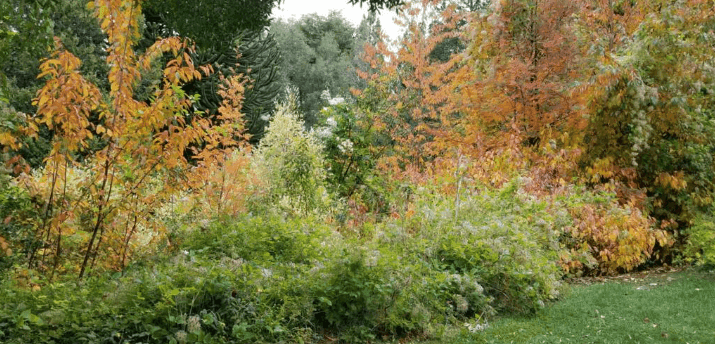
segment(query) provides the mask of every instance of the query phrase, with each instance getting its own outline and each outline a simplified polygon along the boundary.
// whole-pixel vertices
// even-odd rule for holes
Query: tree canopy
[[[336,97],[349,98],[351,88],[358,86],[359,80],[355,71],[355,65],[358,61],[356,54],[361,51],[356,30],[351,23],[334,11],[327,16],[307,15],[296,21],[275,20],[271,26],[271,33],[275,35],[281,54],[281,66],[279,74],[282,91],[284,95],[291,86],[297,88],[299,104],[308,126],[316,124],[318,112],[328,104],[328,98]]]
[[[269,18],[274,7],[279,4],[281,0],[214,0],[208,1],[176,0],[147,0],[143,11],[147,27],[160,32],[159,36],[172,36],[176,35],[193,39],[199,46],[205,49],[215,48],[220,50],[222,45],[231,45],[237,36],[246,31],[260,31],[270,23]]]
[[[401,5],[406,1],[402,0],[348,0],[348,3],[355,5],[358,5],[362,7],[363,4],[367,4],[370,12],[379,11],[383,9],[391,9],[396,8]]]

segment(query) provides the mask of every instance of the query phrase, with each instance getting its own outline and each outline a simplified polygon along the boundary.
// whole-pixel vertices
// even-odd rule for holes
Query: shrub
[[[379,136],[374,127],[375,123],[370,113],[362,110],[355,104],[338,104],[323,109],[320,114],[326,119],[324,124],[312,132],[324,143],[326,160],[328,167],[328,183],[340,196],[349,197],[362,187],[369,187],[369,181],[375,174],[375,163],[381,155],[380,145],[383,145],[386,138]]]
[[[668,237],[664,231],[653,228],[653,220],[637,208],[627,204],[620,204],[614,193],[604,192],[591,192],[576,188],[568,192],[560,201],[569,212],[573,219],[573,224],[565,228],[560,240],[570,252],[570,256],[564,256],[562,263],[567,272],[583,272],[593,274],[610,274],[632,270],[648,260],[657,242],[664,247],[668,245]]]
[[[684,252],[688,260],[696,262],[698,264],[702,264],[710,266],[715,266],[715,216],[711,213],[702,213],[695,217],[692,225],[687,231],[688,238],[686,248]]]
[[[245,215],[234,218],[225,218],[221,221],[217,221],[200,230],[196,230],[187,238],[184,249],[193,251],[202,256],[214,259],[229,258],[256,262],[261,264],[280,263],[309,263],[321,259],[327,254],[325,248],[321,245],[332,235],[329,228],[325,225],[309,219],[291,218],[286,218],[276,215],[256,216]]]
[[[564,244],[581,242],[563,234],[576,225],[569,207],[600,205],[595,196],[538,199],[523,192],[516,181],[496,190],[463,188],[460,202],[429,188],[417,187],[402,216],[356,229],[362,236],[343,236],[319,217],[288,216],[272,213],[221,218],[185,232],[177,241],[182,243],[173,256],[133,264],[124,277],[93,278],[83,283],[55,283],[34,292],[7,283],[0,295],[6,301],[0,312],[0,341],[12,343],[97,341],[101,342],[126,341],[152,343],[225,343],[318,342],[328,336],[350,344],[408,337],[439,337],[447,325],[470,323],[505,312],[533,312],[560,295],[562,271],[559,260],[570,256]]]
[[[373,113],[359,104],[349,103],[334,105],[325,108],[320,112],[325,122],[320,126],[313,127],[312,133],[324,144],[328,187],[331,193],[346,201],[346,207],[342,208],[343,212],[337,214],[336,218],[349,226],[355,226],[360,223],[371,220],[376,220],[390,213],[389,208],[392,204],[391,198],[393,193],[389,190],[390,177],[378,174],[376,167],[377,162],[384,154],[391,141],[388,135],[380,132]]]
[[[247,148],[241,147],[226,155],[224,159],[213,161],[202,166],[203,178],[190,195],[191,206],[201,217],[206,218],[225,216],[234,216],[247,211],[247,201],[250,186],[257,184],[249,170],[250,166],[250,155]]]
[[[5,177],[0,170],[0,276],[15,264],[21,262],[21,257],[36,244],[33,239],[34,225],[30,219],[35,218],[39,216],[39,212],[35,204],[28,193],[16,185],[13,181],[1,179]]]
[[[69,343],[86,342],[109,343],[123,342],[162,343],[243,343],[298,342],[309,338],[308,322],[311,318],[310,308],[290,297],[286,283],[276,283],[277,278],[267,278],[263,270],[244,260],[223,259],[219,262],[192,255],[180,255],[169,261],[160,262],[152,267],[137,267],[124,277],[102,278],[91,278],[81,284],[75,282],[51,284],[35,291],[17,287],[5,279],[0,295],[4,301],[0,306],[0,343]],[[298,279],[289,279],[291,287],[300,286]],[[309,295],[300,288],[293,288],[303,295]]]
[[[323,283],[319,283],[316,290],[318,312],[316,317],[320,324],[328,328],[335,328],[340,335],[341,339],[347,342],[362,342],[374,339],[375,335],[373,329],[384,324],[385,313],[394,300],[394,293],[398,293],[393,284],[395,278],[389,278],[394,271],[389,264],[380,258],[379,251],[367,250],[359,248],[350,252],[344,252],[340,258],[328,267],[326,273],[328,277]]]
[[[520,192],[517,183],[513,182],[496,191],[482,190],[469,195],[458,204],[438,194],[428,194],[420,196],[415,216],[421,223],[417,234],[427,242],[426,252],[437,269],[473,279],[484,288],[484,294],[492,299],[489,304],[472,310],[475,314],[490,313],[490,307],[500,311],[528,312],[542,307],[546,301],[555,299],[559,294],[562,272],[558,264],[558,258],[561,251],[557,235],[569,219],[563,214],[554,214],[548,203],[534,198]],[[459,211],[455,213],[455,207],[460,207]],[[481,301],[475,304],[485,304]]]
[[[254,207],[271,210],[276,208],[292,214],[302,214],[321,213],[326,211],[329,203],[325,186],[326,176],[321,146],[313,136],[306,132],[296,110],[296,97],[290,97],[289,103],[281,105],[272,119],[260,144],[253,157],[252,169],[259,178],[263,180],[265,184],[254,203]]]

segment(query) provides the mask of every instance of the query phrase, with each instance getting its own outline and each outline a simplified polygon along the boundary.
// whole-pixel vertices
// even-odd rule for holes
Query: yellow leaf
[[[44,94],[42,95],[41,95],[38,101],[37,105],[38,107],[42,107],[43,105],[47,103],[48,99],[48,97]]]
[[[9,133],[3,132],[1,133],[0,134],[0,144],[12,147],[14,147],[16,139]]]

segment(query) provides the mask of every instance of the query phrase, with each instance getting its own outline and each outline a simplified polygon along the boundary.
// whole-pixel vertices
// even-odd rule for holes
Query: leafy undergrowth
[[[662,333],[664,339],[707,343],[707,325],[715,322],[711,310],[715,308],[713,275],[690,273],[665,281],[637,280],[584,287],[576,286],[566,300],[553,303],[562,297],[564,275],[558,261],[565,255],[560,233],[573,224],[565,208],[579,200],[545,202],[522,192],[514,183],[497,190],[482,190],[463,199],[458,209],[452,199],[424,190],[417,190],[404,216],[348,227],[306,215],[299,217],[276,213],[248,214],[176,227],[170,250],[135,262],[122,273],[96,274],[80,282],[67,278],[44,284],[37,276],[9,275],[0,282],[0,343],[48,343],[368,343],[428,339],[438,343],[559,342],[653,342]]]
[[[80,282],[69,280],[23,288],[10,278],[0,283],[0,342],[7,343],[306,343],[336,342],[361,343],[409,338],[442,338],[446,331],[467,322],[483,321],[499,314],[532,314],[560,295],[562,273],[558,265],[558,229],[567,225],[567,217],[549,215],[547,203],[531,199],[512,186],[496,191],[485,191],[464,202],[457,215],[448,199],[426,197],[415,204],[413,216],[364,225],[351,231],[319,219],[266,214],[232,217],[184,231],[180,229],[174,237],[175,251],[136,262],[122,274],[98,275]]]
[[[581,284],[574,284],[569,295],[562,300],[538,312],[533,316],[504,317],[496,320],[484,331],[472,334],[465,330],[447,342],[454,343],[691,343],[715,343],[715,272],[687,270],[682,272],[650,275],[628,275],[603,281],[592,280]]]

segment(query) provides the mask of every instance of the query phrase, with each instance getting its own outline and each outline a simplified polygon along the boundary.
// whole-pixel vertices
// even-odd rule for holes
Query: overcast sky
[[[368,4],[363,4],[362,8],[358,5],[353,6],[349,4],[347,0],[284,0],[281,5],[273,10],[273,16],[278,18],[287,19],[293,18],[298,20],[302,15],[316,13],[322,16],[327,16],[331,10],[340,11],[343,17],[352,23],[357,28],[364,15],[367,15]],[[382,10],[380,16],[380,21],[383,31],[389,36],[391,40],[395,40],[399,35],[400,31],[400,27],[393,23],[393,18],[395,15],[395,10]]]

